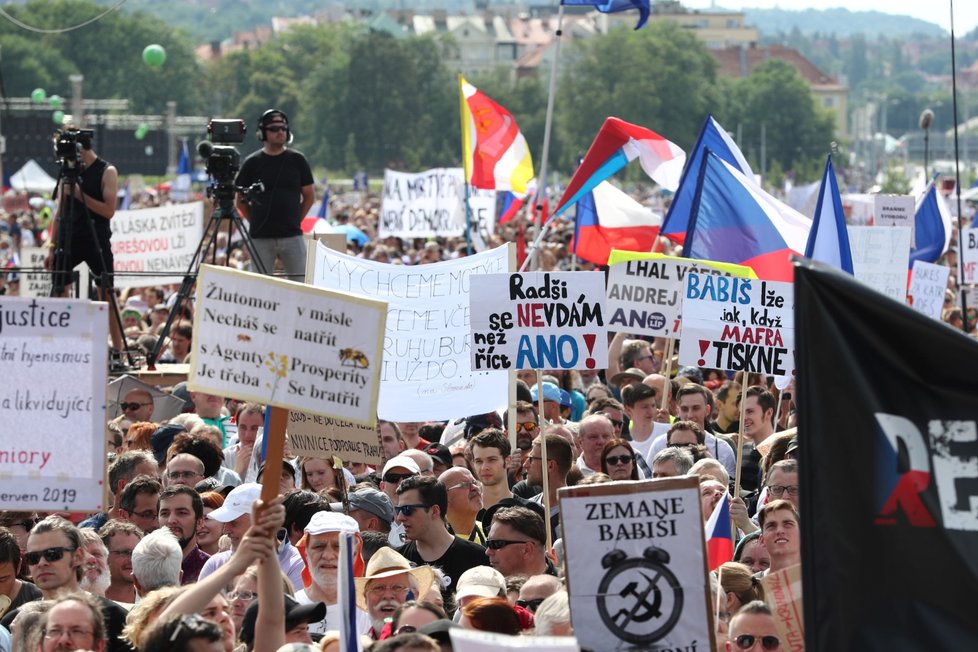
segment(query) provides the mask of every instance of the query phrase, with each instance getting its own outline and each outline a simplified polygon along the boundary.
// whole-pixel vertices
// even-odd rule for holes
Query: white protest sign
[[[574,633],[581,645],[596,650],[669,650],[714,649],[712,621],[706,571],[706,553],[698,483],[694,478],[618,482],[566,488],[559,491],[562,531],[574,534],[564,538],[568,586]]]
[[[756,276],[751,268],[737,265],[672,257],[659,254],[613,250],[609,258],[609,272],[606,291],[609,329],[661,337],[677,338],[681,331],[681,322],[683,283],[687,272],[744,277]]]
[[[522,650],[531,650],[535,652],[579,652],[580,648],[575,637],[536,636],[511,636],[493,632],[453,627],[448,632],[454,649],[470,652],[500,652]]]
[[[591,272],[528,273],[491,274],[472,277],[470,298],[472,333],[472,365],[474,369],[599,369],[607,367],[607,330],[604,318],[604,280],[602,274]]]
[[[909,267],[910,237],[910,229],[906,227],[880,227],[848,226],[848,230],[855,278],[876,290],[902,303],[906,297],[907,272]]]
[[[937,320],[941,319],[944,298],[950,270],[947,266],[933,264],[918,260],[913,263],[910,287],[908,293],[911,300],[911,304],[914,309]]]
[[[376,300],[323,289],[271,277],[202,264],[198,277],[191,371],[187,384],[194,390],[372,425],[375,420],[386,304]]]
[[[978,283],[978,229],[966,229],[960,239],[962,244],[960,248],[961,262],[961,268],[963,276],[961,280],[962,284],[968,285]]]
[[[911,243],[914,243],[915,209],[915,198],[908,195],[874,195],[874,224],[878,226],[887,226],[908,227],[911,231]]]
[[[383,419],[402,421],[446,420],[496,409],[506,401],[507,378],[496,374],[472,371],[469,347],[469,303],[470,279],[508,270],[508,249],[504,247],[451,261],[417,266],[404,266],[373,262],[333,251],[317,243],[310,281],[312,285],[385,300],[388,304],[378,415]]]
[[[26,272],[21,275],[20,296],[27,297],[50,297],[52,287],[52,274],[40,271],[34,273]],[[21,267],[43,270],[46,259],[50,249],[43,247],[22,247],[21,254]]]
[[[173,283],[186,274],[194,255],[203,237],[204,221],[203,202],[193,202],[137,210],[117,211],[111,222],[112,230],[111,246],[114,260],[115,282],[116,287],[141,287]],[[130,276],[125,272],[156,273],[161,276]]]
[[[108,304],[77,300],[1,297],[0,302],[0,372],[7,380],[0,389],[0,496],[0,508],[22,511],[105,511],[105,449],[107,342],[109,317]]]
[[[380,443],[379,433],[375,427],[291,410],[287,426],[290,447],[296,455],[323,458],[329,458],[335,455],[346,461],[366,463],[372,465],[382,465],[386,457]]]
[[[680,365],[774,375],[788,375],[794,368],[793,283],[743,279],[690,273],[685,280],[683,325],[679,359]]]
[[[408,173],[385,170],[384,187],[378,230],[379,237],[424,238],[440,236],[449,237],[465,234],[465,188],[462,168],[435,168],[419,173]],[[471,229],[480,233],[493,233],[495,221],[495,191],[470,191],[469,204]]]

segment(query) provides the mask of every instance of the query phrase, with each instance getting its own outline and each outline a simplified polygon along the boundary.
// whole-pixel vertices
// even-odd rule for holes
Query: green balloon
[[[149,130],[149,126],[145,123],[140,123],[137,127],[134,135],[137,140],[143,140],[147,135]]]
[[[32,91],[30,98],[32,102],[36,104],[43,103],[47,98],[46,91],[42,88],[37,88]]]
[[[158,44],[151,44],[144,48],[142,55],[144,63],[149,66],[155,68],[161,67],[164,63],[166,58],[166,53],[163,47]]]
[[[52,119],[55,124],[62,125],[64,122],[65,115],[63,111],[59,110],[55,110],[52,114]]]
[[[52,108],[56,109],[60,109],[63,104],[63,100],[60,96],[55,94],[49,97],[49,102]]]

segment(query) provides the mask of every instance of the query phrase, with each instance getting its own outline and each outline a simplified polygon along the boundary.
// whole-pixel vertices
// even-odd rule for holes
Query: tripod
[[[234,207],[233,202],[236,188],[230,183],[217,182],[208,189],[208,195],[216,200],[215,208],[206,226],[200,243],[192,258],[179,290],[174,304],[168,315],[166,322],[158,334],[158,338],[147,359],[148,370],[155,370],[155,366],[172,325],[195,283],[199,269],[207,252],[212,250],[212,262],[216,260],[216,243],[222,219],[228,219],[228,242],[231,242],[232,228],[236,226],[250,257],[258,272],[262,274],[266,273],[264,265],[259,256],[249,232],[244,226],[242,219]]]

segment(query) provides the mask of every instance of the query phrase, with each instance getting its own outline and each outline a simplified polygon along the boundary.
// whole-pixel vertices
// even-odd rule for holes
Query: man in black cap
[[[321,621],[326,617],[326,605],[320,601],[310,604],[301,604],[289,595],[284,595],[285,605],[285,643],[299,643],[312,644],[313,640],[309,630],[309,624]],[[240,636],[241,641],[246,644],[249,651],[253,649],[255,638],[255,629],[260,603],[256,600],[248,607],[243,618]]]

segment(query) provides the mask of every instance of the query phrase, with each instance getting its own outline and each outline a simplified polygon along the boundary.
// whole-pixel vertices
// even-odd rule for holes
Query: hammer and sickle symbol
[[[626,629],[631,621],[642,623],[649,621],[654,617],[660,617],[662,599],[661,592],[657,586],[658,576],[654,580],[643,573],[639,574],[648,582],[643,590],[638,591],[638,583],[634,581],[630,582],[618,593],[623,598],[631,596],[637,600],[630,610],[623,608],[616,613],[612,620],[617,623],[619,618],[624,617],[624,621],[618,626]],[[647,599],[650,593],[654,596],[651,604]]]

